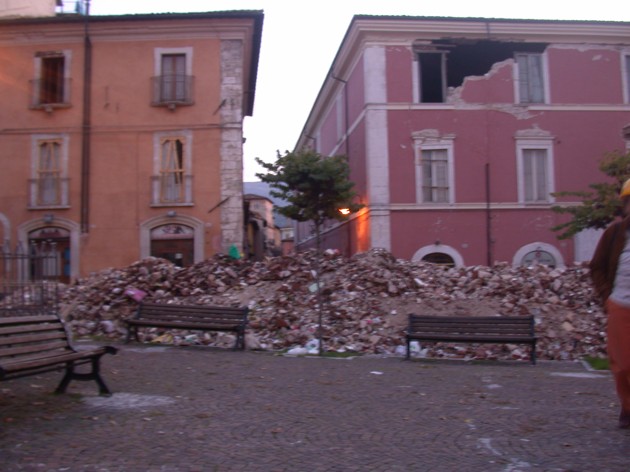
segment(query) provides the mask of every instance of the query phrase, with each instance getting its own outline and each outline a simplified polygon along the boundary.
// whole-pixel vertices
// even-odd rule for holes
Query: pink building
[[[342,224],[332,224],[325,234],[325,245],[353,253],[379,247],[389,250],[397,257],[463,265],[491,264],[503,260],[515,265],[540,261],[558,267],[590,258],[598,233],[587,231],[570,240],[558,240],[551,228],[562,220],[550,207],[575,203],[556,200],[551,193],[566,190],[586,190],[589,184],[603,180],[597,164],[608,151],[627,151],[630,141],[630,23],[614,22],[550,21],[364,16],[354,16],[303,129],[296,148],[312,147],[324,155],[344,154],[350,157],[351,177],[366,208]],[[296,242],[301,249],[312,244],[310,227],[303,225],[297,229]]]
[[[0,117],[0,246],[7,248],[44,241],[55,243],[61,262],[55,270],[67,281],[107,267],[121,267],[148,256],[160,256],[184,266],[243,245],[243,119],[253,113],[263,18],[261,11],[105,16],[86,16],[87,2],[32,1],[41,8],[0,11],[0,70],[0,91],[3,101]]]

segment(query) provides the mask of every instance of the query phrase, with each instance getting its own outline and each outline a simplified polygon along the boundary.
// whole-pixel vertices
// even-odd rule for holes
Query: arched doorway
[[[154,227],[150,232],[150,240],[151,242],[150,255],[156,257],[166,259],[181,267],[192,265],[194,262],[194,229],[187,225],[175,223],[170,223]]]
[[[31,279],[53,278],[65,283],[69,283],[71,276],[71,256],[70,231],[64,228],[53,226],[48,226],[28,232],[28,249],[31,260],[29,271],[29,275]]]

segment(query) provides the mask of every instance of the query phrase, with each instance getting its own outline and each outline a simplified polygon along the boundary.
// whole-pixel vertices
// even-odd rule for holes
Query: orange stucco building
[[[183,266],[243,245],[243,118],[252,115],[263,19],[261,11],[106,16],[91,16],[84,14],[0,18],[0,94],[4,100],[0,116],[0,240],[5,248],[46,240],[54,242],[61,259],[58,269],[67,281],[107,267],[120,267],[151,255],[167,258]]]

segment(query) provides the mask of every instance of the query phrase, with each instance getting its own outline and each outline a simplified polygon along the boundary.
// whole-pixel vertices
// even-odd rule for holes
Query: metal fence
[[[6,243],[0,247],[0,316],[28,315],[57,309],[58,301],[58,284],[61,272],[60,268],[61,262],[55,243],[45,242],[27,245],[19,244],[12,248]]]

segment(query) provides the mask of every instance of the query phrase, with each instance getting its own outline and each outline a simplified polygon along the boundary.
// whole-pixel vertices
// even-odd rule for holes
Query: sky
[[[278,151],[282,154],[293,149],[354,14],[394,15],[534,19],[630,21],[630,6],[622,0],[602,0],[577,2],[573,0],[530,0],[521,2],[501,0],[459,0],[441,1],[413,0],[318,0],[314,2],[294,0],[90,0],[90,14],[95,15],[242,10],[264,10],[264,21],[253,116],[244,118],[244,181],[257,181],[256,173],[265,172],[255,161],[256,156],[267,162],[274,162]]]

